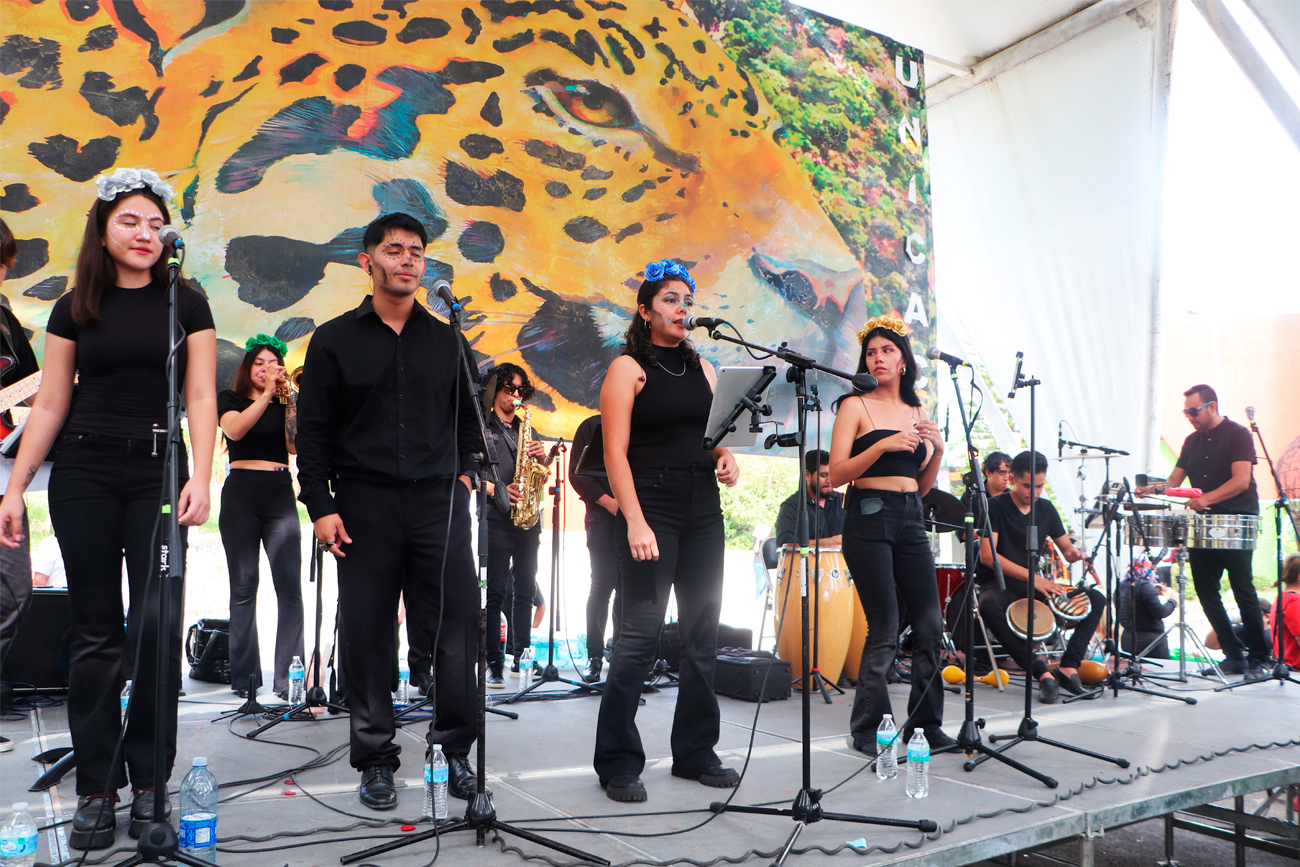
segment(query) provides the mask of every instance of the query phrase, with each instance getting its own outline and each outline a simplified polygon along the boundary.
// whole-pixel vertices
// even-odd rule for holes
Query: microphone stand
[[[1015,736],[991,735],[989,741],[1007,740],[1006,744],[996,750],[1000,754],[1022,742],[1039,742],[1062,749],[1117,764],[1121,768],[1129,767],[1129,761],[1043,737],[1038,733],[1038,724],[1032,715],[1034,680],[1032,673],[1035,655],[1034,646],[1035,582],[1040,573],[1037,516],[1036,405],[1036,387],[1042,383],[1037,378],[1022,376],[1019,361],[1010,397],[1021,388],[1029,388],[1030,400],[1030,412],[1031,494],[1026,546],[1028,560],[1027,593],[1028,606],[1025,669],[1024,714]],[[964,765],[968,771],[986,760],[986,755]],[[1058,786],[1056,779],[1037,777],[1052,789]]]
[[[1290,509],[1287,496],[1265,442],[1252,414],[1249,420],[1251,429],[1259,440],[1274,481],[1277,498],[1274,503],[1275,549],[1277,592],[1273,610],[1272,644],[1276,662],[1271,671],[1261,676],[1217,687],[1216,691],[1230,690],[1240,686],[1260,683],[1270,680],[1300,684],[1300,680],[1291,674],[1284,659],[1285,649],[1282,639],[1283,616],[1282,611],[1283,595],[1282,515],[1284,510],[1289,517],[1293,531],[1300,540],[1300,527],[1297,527],[1296,516]]]
[[[530,831],[500,821],[485,782],[486,746],[485,728],[487,708],[486,698],[487,648],[486,606],[480,604],[478,617],[477,678],[477,772],[475,792],[469,800],[464,818],[440,826],[435,819],[430,829],[344,856],[339,861],[346,865],[446,834],[470,830],[475,832],[477,846],[483,847],[488,831],[505,832],[581,860],[608,867],[609,861]],[[488,447],[488,434],[480,395],[482,387],[468,344],[461,336],[461,303],[448,304],[450,324],[456,333],[461,370],[464,380],[461,386],[473,407],[484,457],[481,467],[487,469],[496,479],[495,462]],[[489,542],[486,486],[481,483],[478,487],[478,587],[486,586]],[[436,660],[438,648],[434,647],[433,651]]]
[[[801,573],[801,703],[802,784],[789,808],[738,805],[713,801],[709,809],[716,814],[727,812],[772,816],[789,816],[796,824],[772,867],[782,867],[804,828],[823,819],[915,829],[928,834],[938,829],[934,820],[904,820],[823,811],[821,803],[822,790],[811,788],[811,696],[808,581],[806,564],[810,551],[805,540],[799,552],[804,564]],[[801,473],[804,468],[808,414],[811,405],[807,383],[807,373],[811,368],[851,382],[854,375],[818,364],[812,359],[789,350],[786,344],[774,349],[751,344],[738,337],[719,334],[719,324],[708,328],[710,337],[773,356],[787,362],[786,380],[794,385],[796,395],[798,460]],[[757,402],[762,390],[753,389],[740,400],[717,436],[705,437],[705,448],[716,446],[726,433],[736,431],[735,421],[746,409],[752,413],[751,430],[759,430],[758,416],[769,414]],[[807,539],[807,496],[799,496],[796,542]],[[760,380],[764,389],[774,379],[775,368],[767,368]],[[867,377],[872,381],[868,390],[875,388],[874,377]],[[814,582],[819,565],[814,563]]]
[[[555,653],[555,631],[558,612],[561,533],[561,523],[563,519],[562,498],[564,488],[563,457],[555,462],[556,474],[549,492],[552,496],[552,535],[550,588],[552,604],[550,608],[548,654],[547,664],[528,687],[504,699],[503,703],[508,704],[518,701],[557,700],[598,695],[603,692],[603,684],[591,684],[584,681],[562,678],[554,663]],[[572,685],[575,689],[565,691],[531,694],[545,684],[557,682]],[[552,457],[567,452],[563,439],[559,439],[552,450]]]
[[[975,419],[968,419],[957,376],[957,365],[949,362],[950,374],[958,404],[971,474],[975,480],[977,497],[968,498],[964,525],[966,540],[965,578],[967,613],[965,619],[965,668],[964,697],[965,715],[958,737],[958,747],[968,756],[963,768],[972,772],[979,762],[970,760],[977,751],[983,759],[992,758],[1053,788],[1058,785],[1056,780],[1021,763],[984,744],[980,732],[986,721],[975,718],[975,667],[974,663],[975,623],[978,613],[978,595],[975,591],[977,563],[983,539],[992,539],[987,488],[976,457],[977,453],[972,438]],[[998,589],[1006,589],[1000,561],[994,550],[993,567]],[[977,500],[979,505],[982,538],[977,538],[975,531]],[[972,367],[971,381],[972,397],[977,387]]]
[[[116,867],[131,867],[143,863],[177,862],[196,867],[211,867],[209,862],[180,851],[177,831],[165,817],[168,795],[167,753],[165,731],[168,725],[168,695],[180,686],[171,682],[170,646],[175,639],[171,623],[173,587],[183,593],[185,546],[179,523],[179,465],[181,456],[180,404],[175,355],[185,337],[178,329],[177,283],[184,256],[184,247],[178,244],[168,262],[168,352],[166,370],[168,391],[166,439],[164,457],[160,526],[162,541],[159,547],[158,573],[159,583],[155,653],[155,712],[153,736],[154,764],[153,818],[140,836],[136,853],[120,862]]]

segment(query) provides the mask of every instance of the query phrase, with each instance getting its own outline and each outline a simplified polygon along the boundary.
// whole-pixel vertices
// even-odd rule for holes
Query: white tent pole
[[[1192,0],[1221,42],[1255,87],[1294,143],[1300,148],[1300,108],[1290,96],[1220,0]],[[927,95],[928,102],[933,105],[933,99]]]
[[[931,108],[958,94],[1051,50],[1143,4],[1148,0],[1099,0],[1090,6],[983,60],[970,69],[974,75],[946,78],[926,90],[927,107]]]
[[[1163,347],[1162,296],[1163,197],[1167,146],[1171,59],[1177,18],[1177,0],[1158,0],[1156,30],[1152,71],[1152,185],[1151,264],[1149,353],[1147,368],[1149,377],[1143,419],[1141,445],[1138,453],[1141,467],[1155,469],[1159,458]]]

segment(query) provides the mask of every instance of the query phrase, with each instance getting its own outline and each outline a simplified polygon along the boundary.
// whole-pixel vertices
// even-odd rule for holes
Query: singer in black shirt
[[[314,523],[315,536],[338,558],[339,592],[350,674],[351,764],[362,771],[361,802],[372,809],[393,809],[397,803],[393,773],[400,763],[390,693],[394,626],[404,570],[407,590],[418,602],[407,607],[441,628],[434,658],[436,713],[430,729],[430,743],[441,743],[449,762],[450,792],[467,799],[474,786],[467,755],[476,732],[474,661],[477,635],[478,594],[470,545],[469,492],[481,443],[474,418],[474,396],[467,391],[459,356],[461,336],[415,301],[425,270],[426,229],[414,218],[398,212],[381,217],[367,226],[358,263],[370,274],[373,292],[356,308],[318,327],[305,357],[299,400],[298,456],[300,496]]]

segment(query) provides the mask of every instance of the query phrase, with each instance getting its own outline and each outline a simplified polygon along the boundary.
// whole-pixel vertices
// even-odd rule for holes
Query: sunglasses
[[[512,384],[506,384],[501,387],[506,393],[517,397],[521,400],[527,400],[533,396],[535,390],[531,385],[516,386]]]
[[[1197,407],[1185,408],[1182,412],[1189,418],[1196,418],[1201,410],[1203,410],[1215,401],[1209,401]]]

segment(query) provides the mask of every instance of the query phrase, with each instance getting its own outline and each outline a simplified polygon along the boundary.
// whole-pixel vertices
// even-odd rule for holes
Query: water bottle
[[[519,658],[520,676],[519,688],[521,691],[530,687],[532,678],[535,657],[533,649],[530,645],[522,653]]]
[[[892,780],[896,778],[898,774],[896,749],[897,731],[891,714],[885,714],[876,734],[877,757],[876,770],[878,779],[882,781]]]
[[[288,696],[289,705],[296,706],[302,704],[305,699],[305,668],[300,657],[295,655],[288,670],[289,687]]]
[[[930,758],[930,746],[922,730],[917,729],[907,745],[908,768],[907,773],[906,793],[908,797],[918,799],[926,798],[928,794],[928,769]]]
[[[123,726],[125,726],[132,687],[132,682],[129,678],[125,684],[120,696],[120,702],[121,718]]]
[[[194,857],[209,861],[215,861],[217,818],[218,786],[216,779],[208,769],[206,757],[194,757],[192,768],[186,775],[181,785],[179,796],[179,812],[180,816],[179,843],[181,851]]]
[[[425,779],[426,783],[424,815],[437,820],[444,820],[448,818],[448,809],[447,805],[449,772],[448,765],[440,744],[433,744],[431,748],[431,757],[425,761]]]
[[[410,703],[410,674],[409,667],[404,664],[399,669],[398,687],[393,702],[394,708],[399,710],[408,707]]]
[[[28,802],[18,802],[13,804],[13,814],[0,831],[0,867],[30,867],[34,864],[38,846],[38,835],[36,826],[31,816],[27,812]]]

